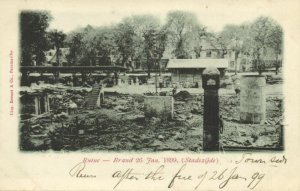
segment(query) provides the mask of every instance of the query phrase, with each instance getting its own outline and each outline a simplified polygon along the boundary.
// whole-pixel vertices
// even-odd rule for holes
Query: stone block
[[[144,103],[144,113],[146,118],[157,117],[158,117],[162,119],[168,118],[169,119],[173,118],[174,108],[174,100],[172,96],[145,96]]]
[[[266,98],[265,91],[266,81],[264,76],[256,75],[248,76],[250,75],[246,75],[241,78],[241,83],[240,104],[240,121],[243,123],[254,123],[258,124],[259,123],[263,124],[265,122],[266,116]]]

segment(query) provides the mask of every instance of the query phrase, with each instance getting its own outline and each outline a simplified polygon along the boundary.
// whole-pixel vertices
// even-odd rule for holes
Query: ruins
[[[180,151],[190,151],[199,152],[204,151],[251,150],[281,150],[283,146],[283,105],[281,92],[274,92],[273,87],[280,86],[280,82],[275,85],[264,82],[258,84],[259,91],[264,93],[263,97],[247,96],[247,91],[256,91],[243,76],[229,76],[219,77],[219,72],[214,73],[208,69],[203,72],[201,87],[193,88],[176,87],[176,84],[171,84],[155,91],[155,84],[145,82],[140,84],[124,82],[109,75],[88,75],[85,80],[91,83],[85,84],[78,75],[75,85],[69,84],[70,77],[62,74],[58,82],[41,81],[37,84],[33,83],[29,86],[22,86],[20,90],[20,113],[21,119],[20,123],[21,137],[20,146],[21,150],[81,150],[85,151],[98,150],[108,150],[163,151],[167,150]],[[261,107],[265,112],[259,120],[251,120],[256,118],[245,117],[245,111],[252,111],[252,105],[257,103],[258,98]],[[220,124],[218,116],[222,116],[223,133],[219,132]],[[119,73],[120,79],[125,79],[126,73]],[[240,92],[235,92],[236,83],[240,88]],[[243,119],[252,119],[247,122]],[[247,86],[249,90],[244,90]]]

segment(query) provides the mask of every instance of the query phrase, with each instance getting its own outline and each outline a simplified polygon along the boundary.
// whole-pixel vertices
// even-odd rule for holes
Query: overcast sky
[[[248,9],[246,4],[243,9],[235,7],[232,5],[230,9],[226,6],[222,6],[219,4],[202,4],[187,4],[172,6],[171,4],[168,6],[159,7],[152,5],[140,5],[136,4],[133,6],[114,6],[89,6],[89,9],[65,9],[61,10],[57,9],[51,11],[53,18],[50,24],[51,29],[55,28],[65,32],[69,32],[79,27],[84,27],[89,24],[93,26],[101,26],[119,23],[123,18],[133,15],[148,14],[154,15],[161,19],[162,24],[165,22],[168,11],[177,10],[182,10],[195,13],[198,18],[199,22],[206,26],[208,30],[218,32],[227,24],[240,24],[246,21],[252,21],[259,16],[266,14],[267,12],[264,7],[256,6],[251,6],[253,7]]]

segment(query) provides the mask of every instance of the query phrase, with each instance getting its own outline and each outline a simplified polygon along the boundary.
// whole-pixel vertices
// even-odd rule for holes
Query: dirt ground
[[[50,102],[50,108],[58,108],[65,96],[66,97],[75,96],[78,107],[76,113],[69,115],[59,110],[22,120],[20,125],[21,129],[21,136],[20,140],[22,150],[49,150],[72,151],[76,150],[85,151],[139,151],[143,152],[156,151],[186,151],[201,152],[202,148],[203,130],[203,92],[193,93],[191,100],[183,101],[175,100],[174,105],[174,118],[171,120],[164,120],[154,117],[147,119],[144,116],[144,96],[141,94],[125,94],[115,93],[115,89],[109,92],[106,88],[104,103],[100,108],[86,109],[83,105],[84,99],[88,94],[89,90],[83,89],[69,89],[68,91],[49,88],[47,91],[53,100],[57,99],[59,102]],[[223,117],[224,121],[224,132],[220,136],[220,144],[222,147],[231,146],[276,148],[279,144],[281,127],[283,127],[283,123],[282,94],[278,90],[267,94],[267,119],[265,124],[241,124],[239,121],[239,96],[234,93],[234,91],[221,90],[219,99],[220,105],[220,113]],[[78,134],[78,129],[82,131]]]

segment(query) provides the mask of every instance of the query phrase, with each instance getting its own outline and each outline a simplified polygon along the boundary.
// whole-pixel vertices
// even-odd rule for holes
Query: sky
[[[174,5],[170,4],[159,7],[155,5],[136,4],[136,0],[134,6],[130,4],[123,4],[123,6],[110,5],[100,6],[105,4],[103,4],[92,6],[91,5],[85,8],[78,8],[78,7],[67,9],[58,9],[50,10],[53,17],[53,19],[50,24],[50,29],[56,29],[61,30],[67,33],[79,27],[84,27],[88,24],[94,26],[102,26],[119,23],[123,18],[134,15],[149,14],[156,16],[161,20],[162,24],[165,22],[167,13],[173,10],[179,10],[188,11],[196,14],[199,22],[207,27],[208,30],[212,32],[219,32],[227,24],[240,24],[247,21],[252,21],[259,16],[267,13],[267,9],[262,6],[258,5],[248,9],[246,4],[242,10],[239,6],[229,5],[231,4],[225,6],[220,4],[199,3],[195,4],[178,4]],[[228,6],[232,6],[229,10]]]

